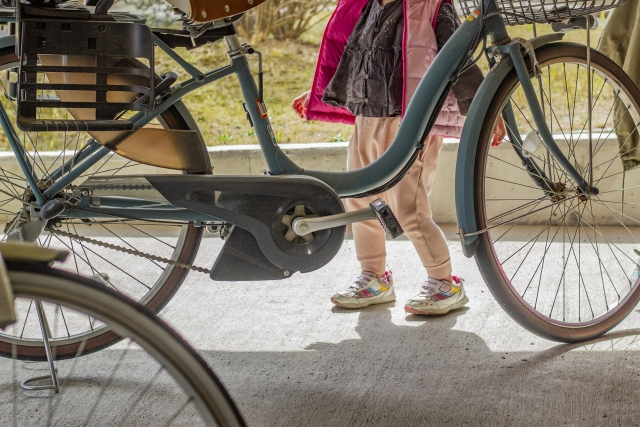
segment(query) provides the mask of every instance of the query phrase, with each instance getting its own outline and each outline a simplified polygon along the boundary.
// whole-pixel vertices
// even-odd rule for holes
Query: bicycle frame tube
[[[59,180],[52,185],[43,193],[45,197],[50,198],[70,184],[95,164],[107,155],[111,153],[109,149],[101,145],[94,154],[87,158],[84,162],[77,164],[65,175]],[[67,162],[75,161],[72,159]],[[67,165],[63,165],[64,168]]]
[[[347,172],[333,172],[304,170],[288,158],[278,145],[268,118],[261,115],[258,104],[259,94],[244,51],[237,40],[237,36],[225,36],[229,49],[230,65],[205,73],[191,66],[185,68],[192,78],[175,86],[171,94],[161,101],[151,113],[136,115],[131,119],[137,127],[145,125],[190,92],[231,74],[236,74],[243,94],[246,108],[253,124],[270,173],[274,175],[289,174],[302,174],[312,176],[322,180],[331,186],[341,196],[346,197],[372,190],[391,180],[409,161],[414,152],[422,146],[422,139],[431,117],[438,114],[437,108],[440,99],[445,95],[448,84],[471,48],[480,27],[480,19],[466,20],[442,49],[418,86],[408,106],[397,134],[389,149],[376,161],[361,169]],[[158,47],[166,52],[180,65],[184,67],[187,63],[174,51],[163,43],[157,43]],[[65,187],[62,181],[49,188],[45,195],[50,196]],[[106,153],[101,149],[84,162],[90,162]],[[77,177],[67,174],[64,180],[69,182]]]
[[[72,158],[57,169],[49,175],[51,180],[55,181],[62,177],[66,173],[70,171],[74,166],[74,165],[82,162],[95,152],[102,147],[100,143],[95,140],[92,137],[84,149],[78,153],[76,157]]]

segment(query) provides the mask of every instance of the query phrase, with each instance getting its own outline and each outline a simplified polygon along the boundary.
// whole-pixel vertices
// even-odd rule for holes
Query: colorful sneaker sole
[[[367,298],[360,302],[349,303],[345,302],[339,302],[332,298],[331,297],[331,302],[337,306],[344,308],[352,309],[363,308],[367,307],[371,305],[388,303],[396,300],[395,294],[390,295],[385,295],[379,298],[371,297],[372,298]]]
[[[444,308],[440,309],[430,309],[420,310],[416,308],[409,305],[404,305],[405,312],[412,314],[421,315],[441,315],[446,314],[449,312],[460,308],[467,304],[469,301],[468,297],[465,295],[463,299],[462,299],[456,303]]]

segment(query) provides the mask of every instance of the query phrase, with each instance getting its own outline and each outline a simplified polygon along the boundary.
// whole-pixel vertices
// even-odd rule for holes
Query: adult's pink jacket
[[[355,123],[355,117],[345,108],[333,107],[322,102],[322,96],[336,70],[347,42],[368,0],[340,0],[326,27],[321,45],[307,110],[307,119],[350,124]],[[395,0],[403,1],[404,21],[403,48],[403,77],[404,87],[403,114],[420,81],[437,54],[438,50],[435,31],[436,14],[442,0]],[[431,134],[452,137],[460,137],[464,120],[454,95],[451,90],[432,129]]]

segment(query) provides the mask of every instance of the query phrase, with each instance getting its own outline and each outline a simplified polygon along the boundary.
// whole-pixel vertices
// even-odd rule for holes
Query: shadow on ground
[[[204,355],[227,386],[251,426],[549,426],[572,425],[577,426],[640,425],[639,391],[640,371],[637,356],[640,345],[640,330],[636,329],[615,333],[581,345],[559,345],[543,352],[496,353],[489,350],[482,339],[473,333],[454,330],[457,317],[466,315],[464,310],[431,319],[418,326],[397,326],[391,322],[390,306],[371,307],[360,313],[356,330],[360,337],[335,344],[318,342],[299,352],[205,352]],[[406,320],[425,321],[411,316]],[[337,316],[344,310],[334,309]]]

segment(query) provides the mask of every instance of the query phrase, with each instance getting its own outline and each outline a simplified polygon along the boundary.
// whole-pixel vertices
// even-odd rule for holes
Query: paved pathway
[[[573,425],[577,426],[640,425],[640,363],[638,359],[640,316],[636,310],[609,337],[588,345],[570,346],[544,341],[521,328],[504,313],[489,293],[472,259],[465,259],[457,242],[450,242],[456,273],[467,277],[468,308],[434,319],[404,314],[403,302],[415,292],[424,276],[410,242],[389,242],[389,266],[394,272],[398,302],[356,311],[340,309],[329,303],[330,293],[349,282],[357,271],[352,241],[347,241],[334,261],[319,271],[294,277],[287,281],[263,283],[213,283],[205,275],[192,275],[162,315],[199,348],[232,393],[250,426],[546,426]],[[207,238],[199,257],[205,265],[207,246],[217,244]]]
[[[574,346],[562,345],[537,338],[513,322],[495,302],[478,273],[474,261],[464,258],[457,242],[450,243],[456,273],[466,278],[469,307],[442,317],[430,318],[404,314],[403,302],[417,291],[424,276],[419,260],[408,241],[389,242],[389,267],[394,271],[398,302],[356,311],[338,309],[328,299],[333,291],[348,284],[358,271],[352,241],[347,241],[336,258],[322,270],[278,282],[250,283],[215,283],[203,274],[193,273],[161,315],[199,350],[228,388],[250,426],[370,426],[625,426],[640,425],[640,362],[640,316],[636,310],[613,333],[597,342]],[[118,346],[88,357],[85,372],[78,372],[67,388],[70,405],[66,417],[74,419],[74,407],[84,411],[92,403],[92,378],[101,372],[108,376],[118,357]],[[137,370],[118,380],[90,425],[115,425],[119,415],[118,393],[133,397],[144,385]],[[138,407],[132,419],[138,419],[141,426],[161,425],[160,420],[180,403],[160,387],[153,397],[148,413]],[[10,413],[12,378],[27,376],[33,365],[13,366],[13,370],[0,372],[0,425]],[[205,239],[196,264],[208,266],[212,263],[221,242],[216,238]],[[46,392],[36,396],[17,391],[20,401],[31,402],[30,411],[47,404]],[[62,376],[72,363],[61,362]],[[189,420],[177,424],[191,427]],[[35,412],[24,412],[22,420]]]

